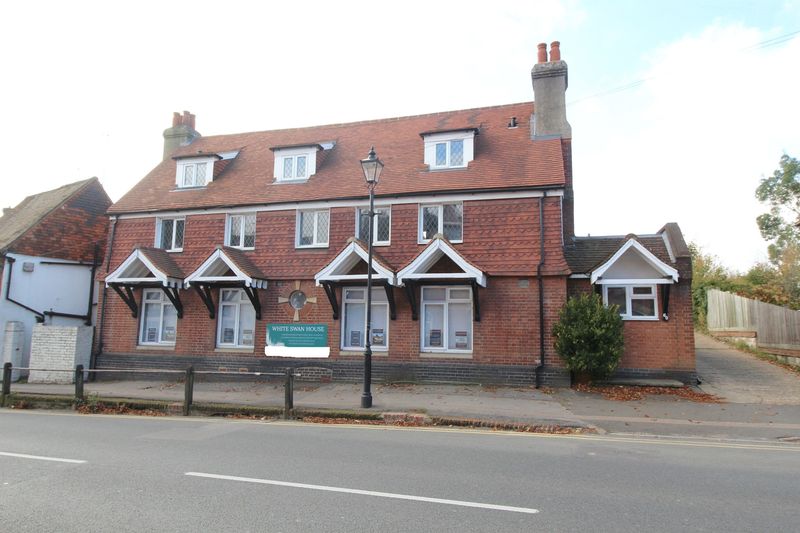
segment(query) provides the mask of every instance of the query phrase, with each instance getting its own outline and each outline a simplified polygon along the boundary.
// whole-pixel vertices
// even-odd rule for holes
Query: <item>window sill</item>
[[[660,321],[659,317],[624,317],[623,315],[622,320],[625,321]]]
[[[164,351],[162,350],[175,351],[175,344],[140,344],[136,346],[136,350],[145,350],[145,351],[149,350]]]
[[[177,187],[171,190],[170,192],[180,192],[185,191],[202,190],[207,189],[207,185],[203,185],[205,186],[195,186]]]
[[[214,349],[214,353],[255,353],[255,346],[249,347],[236,347],[230,346],[232,347],[218,347]]]
[[[227,244],[225,245],[227,247],[243,251],[254,251],[255,249],[255,247],[248,247],[234,246]]]
[[[178,253],[183,252],[183,249],[181,248],[178,248],[174,249],[164,249],[165,252],[170,253]]]
[[[326,249],[330,246],[326,243],[327,244],[313,245],[296,245],[295,248],[298,249]]]
[[[426,240],[418,240],[418,245],[426,245],[430,243],[433,239],[430,239]],[[451,244],[461,244],[463,243],[463,239],[459,239],[461,240],[449,240],[447,241]]]
[[[309,181],[308,177],[304,178],[288,179],[281,179],[275,178],[273,183],[276,184],[300,184],[305,183]]]
[[[456,170],[463,170],[468,168],[468,165],[464,165],[460,166],[440,166],[438,167],[430,166],[428,171],[433,172],[449,171]]]
[[[341,356],[364,356],[364,350],[357,351],[349,348],[347,349],[340,349],[339,354]],[[372,354],[374,356],[380,356],[385,357],[389,354],[388,350],[379,350],[373,349]]]
[[[421,351],[419,355],[421,359],[422,358],[436,358],[459,359],[472,359],[473,355],[471,351]]]

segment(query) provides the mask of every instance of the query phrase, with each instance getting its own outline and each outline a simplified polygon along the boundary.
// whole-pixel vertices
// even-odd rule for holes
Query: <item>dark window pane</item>
[[[389,241],[390,235],[390,209],[380,209],[376,217],[377,221],[377,235],[375,238],[376,241],[385,242]]]
[[[444,232],[445,237],[449,240],[461,240],[463,223],[462,208],[462,204],[451,204],[443,206]]]
[[[369,218],[368,209],[358,209],[359,217],[359,221],[358,230],[359,228],[358,238],[364,242],[368,242]]]
[[[627,314],[627,310],[626,289],[623,287],[609,287],[607,290],[607,300],[609,306],[615,305],[619,305],[619,313],[623,315]]]
[[[422,235],[422,239],[431,239],[439,230],[439,207],[436,206],[423,207]]]
[[[436,153],[436,166],[445,166],[447,163],[447,159],[446,154],[447,148],[446,143],[439,143],[435,145]]]
[[[174,241],[175,248],[183,248],[183,247],[185,220],[176,220],[175,223],[175,243]]]
[[[160,247],[163,249],[171,249],[172,247],[173,226],[174,222],[172,219],[163,219],[161,222],[161,242]]]
[[[642,317],[651,317],[655,316],[655,300],[649,299],[635,299],[631,301],[632,309],[632,315]]]
[[[463,140],[453,140],[450,144],[450,166],[461,166],[463,163]]]

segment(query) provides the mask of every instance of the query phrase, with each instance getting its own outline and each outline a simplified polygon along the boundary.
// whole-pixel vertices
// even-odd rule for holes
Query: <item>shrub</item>
[[[601,297],[596,294],[584,295],[570,298],[560,312],[558,321],[553,328],[553,334],[555,338],[555,350],[565,361],[568,369],[575,373],[588,373],[592,379],[603,379],[609,376],[617,367],[623,351],[623,323],[616,306],[607,307],[603,305]]]

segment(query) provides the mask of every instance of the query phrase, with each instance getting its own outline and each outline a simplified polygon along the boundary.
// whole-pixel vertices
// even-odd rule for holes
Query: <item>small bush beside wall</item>
[[[568,369],[575,374],[586,374],[594,380],[607,378],[617,367],[623,352],[624,341],[623,334],[623,323],[616,306],[607,307],[603,305],[602,298],[596,294],[586,294],[570,298],[560,312],[558,321],[553,328],[556,352],[564,359]]]

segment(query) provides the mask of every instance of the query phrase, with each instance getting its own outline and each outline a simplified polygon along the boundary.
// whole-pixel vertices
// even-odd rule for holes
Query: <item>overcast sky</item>
[[[561,40],[562,57],[569,64],[568,115],[573,131],[577,233],[594,235],[656,232],[666,221],[678,221],[687,237],[739,270],[767,256],[754,219],[763,209],[753,197],[760,178],[773,172],[783,152],[800,158],[800,68],[800,1],[702,1],[658,3],[634,1],[416,2],[176,2],[72,2],[6,2],[0,9],[0,47],[3,70],[0,88],[0,145],[4,150],[0,207],[15,205],[27,195],[97,175],[114,201],[118,199],[160,161],[164,129],[170,126],[172,111],[189,110],[197,115],[197,130],[206,135],[344,122],[533,100],[530,77],[538,42]]]

